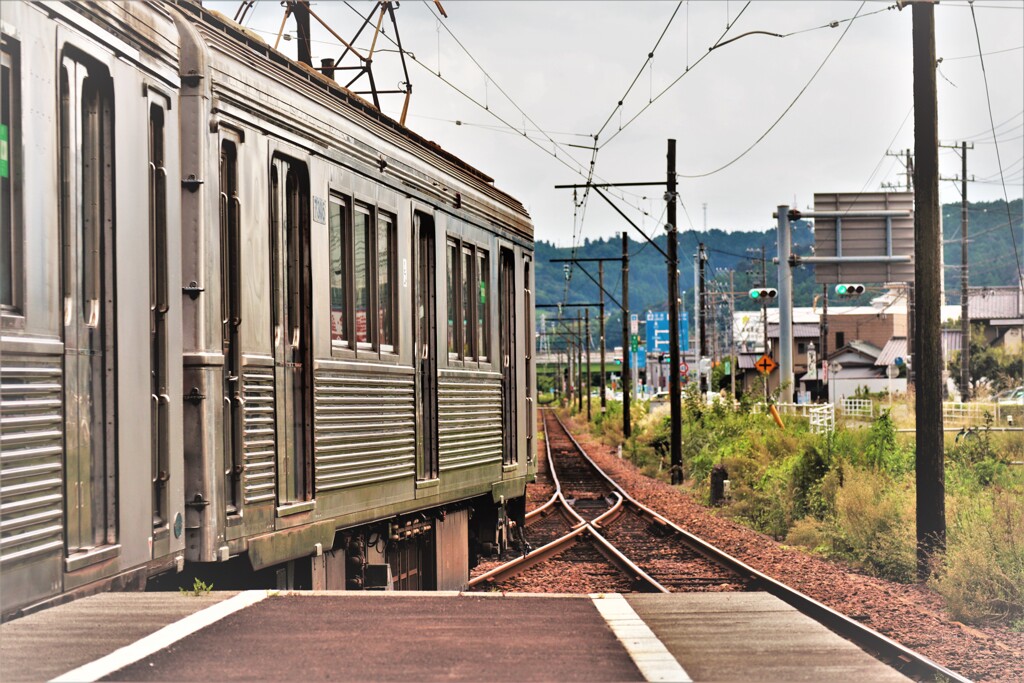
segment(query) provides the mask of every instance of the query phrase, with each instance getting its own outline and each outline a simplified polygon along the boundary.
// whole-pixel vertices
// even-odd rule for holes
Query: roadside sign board
[[[841,218],[818,217],[814,219],[814,256],[819,257],[862,257],[910,256],[911,262],[900,263],[868,262],[836,264],[816,263],[814,269],[816,283],[821,284],[834,284],[846,281],[875,283],[890,282],[910,282],[914,280],[914,192],[849,192],[845,193],[814,193],[814,212],[842,212]],[[876,212],[880,211],[910,211],[910,216],[885,217],[881,216],[863,216],[863,212]]]
[[[631,352],[637,352],[639,347],[639,341],[638,334],[632,334],[630,340],[630,348]]]
[[[639,320],[637,314],[630,314],[630,334],[634,336],[638,334]]]
[[[776,362],[772,358],[767,355],[763,355],[754,365],[757,370],[766,375],[770,374],[777,366]]]
[[[646,349],[648,353],[670,352],[669,337],[670,330],[667,312],[647,312],[646,317]],[[688,313],[681,311],[679,315],[679,330],[680,350],[685,351],[689,349]]]

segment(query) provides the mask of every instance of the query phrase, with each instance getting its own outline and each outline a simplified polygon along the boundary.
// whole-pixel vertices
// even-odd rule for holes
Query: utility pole
[[[730,357],[731,393],[731,399],[735,401],[736,395],[736,376],[738,368],[738,355],[736,354],[734,329],[735,311],[734,270],[730,269],[729,274],[729,310],[730,308],[729,323]]]
[[[764,355],[769,355],[769,341],[767,311],[767,300],[762,305],[763,341]],[[766,247],[762,244],[761,251],[762,279],[762,287],[767,287],[767,274]],[[764,375],[764,401],[767,406],[769,395],[769,387],[770,373]]]
[[[675,485],[681,484],[683,480],[681,444],[681,409],[679,321],[678,254],[676,214],[676,141],[669,138],[667,153],[667,181],[665,198],[667,203],[667,262],[669,317],[670,368],[669,373],[670,413],[671,426],[670,433],[670,463],[671,483]]]
[[[707,304],[706,293],[706,279],[705,264],[707,260],[704,243],[698,243],[698,258],[699,278],[698,282],[699,292],[699,305],[701,312],[699,319],[699,342],[702,355],[711,355],[707,344],[706,327]],[[696,359],[698,368],[699,386],[702,399],[707,390],[705,377],[702,366],[702,356]]]
[[[794,375],[793,348],[793,327],[792,323],[793,307],[792,274],[790,261],[791,237],[788,205],[779,205],[777,209],[778,242],[779,322],[779,367],[780,403],[793,403]]]
[[[583,348],[582,325],[582,314],[577,310],[576,332],[577,340],[577,413],[582,415],[583,409],[583,397],[585,388],[583,374]]]
[[[962,171],[961,182],[962,186],[961,243],[962,268],[961,281],[961,400],[966,403],[970,397],[970,375],[969,368],[970,346],[969,291],[968,240],[968,231],[969,213],[967,183],[967,143],[962,141]]]
[[[973,149],[973,144],[969,145],[964,141],[959,145],[940,145],[940,147],[960,149],[962,161],[962,169],[960,178],[962,199],[961,214],[961,354],[960,379],[961,401],[968,402],[970,395],[970,374],[969,369],[970,347],[969,289],[968,238],[969,208],[967,185],[967,149]]]
[[[828,285],[823,285],[823,308],[821,332],[820,350],[822,362],[827,363],[828,355],[828,342],[829,336],[828,313]],[[830,393],[826,383],[825,387],[826,391],[826,401]],[[824,373],[822,373],[823,380],[830,380],[830,378]]]
[[[941,303],[941,237],[938,185],[938,136],[936,90],[936,52],[934,28],[934,3],[914,2],[912,9],[915,141],[914,167],[915,207],[915,336],[913,363],[916,377],[916,492],[917,514],[917,571],[919,580],[929,577],[933,558],[944,550],[946,539],[942,395]]]
[[[622,234],[622,303],[623,353],[622,375],[623,395],[623,433],[625,438],[629,438],[631,434],[630,393],[632,388],[631,381],[631,346],[627,345],[627,338],[631,343],[630,330],[630,320],[628,294],[628,277],[629,271],[628,236],[625,230]]]
[[[587,392],[586,409],[588,422],[591,422],[591,405],[592,383],[592,374],[590,357],[591,355],[590,330],[590,322],[589,307],[585,311],[585,333],[583,339],[586,352],[586,369],[587,379],[586,384]]]
[[[602,413],[606,408],[606,368],[605,363],[606,359],[605,338],[605,318],[603,274],[603,260],[598,263],[600,299],[599,312],[600,319],[599,325],[600,361],[600,400]]]

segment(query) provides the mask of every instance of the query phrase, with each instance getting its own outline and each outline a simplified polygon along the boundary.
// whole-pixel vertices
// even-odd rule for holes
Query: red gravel
[[[997,627],[971,627],[953,620],[943,607],[941,597],[923,585],[906,585],[858,574],[839,564],[795,549],[782,546],[772,539],[716,515],[671,485],[645,477],[630,461],[618,458],[614,449],[574,430],[574,434],[589,456],[635,498],[672,521],[760,571],[794,588],[947,667],[977,681],[1024,681],[1024,634]]]

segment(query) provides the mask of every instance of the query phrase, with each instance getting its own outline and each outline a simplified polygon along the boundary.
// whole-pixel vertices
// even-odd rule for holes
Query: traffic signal
[[[860,284],[849,284],[845,283],[835,285],[835,292],[838,296],[849,297],[857,297],[864,293],[865,289],[864,285]]]
[[[777,290],[774,288],[755,288],[748,291],[750,299],[757,301],[766,303],[771,300],[775,299],[777,295]]]

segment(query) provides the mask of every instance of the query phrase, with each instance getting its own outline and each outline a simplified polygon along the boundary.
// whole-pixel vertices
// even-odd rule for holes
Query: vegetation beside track
[[[806,420],[786,415],[784,431],[766,414],[752,412],[750,404],[742,402],[735,412],[723,404],[701,405],[695,393],[684,393],[682,435],[684,489],[697,500],[710,506],[710,475],[713,467],[724,466],[729,477],[729,495],[718,512],[785,543],[848,562],[871,575],[904,582],[915,581],[915,496],[913,435],[899,434],[888,411],[870,423],[848,424],[841,420],[832,436],[811,433]],[[929,583],[944,599],[954,618],[975,623],[999,623],[1024,631],[1024,467],[1010,464],[1024,459],[1024,435],[983,430],[958,439],[951,433],[946,440],[946,470],[947,552],[937,562]],[[621,404],[611,401],[603,415],[595,399],[589,433],[616,447],[648,475],[668,481],[669,427],[667,408],[648,413],[646,403],[633,404],[634,435],[627,441],[621,435]],[[584,416],[574,416],[575,429],[588,429]]]

